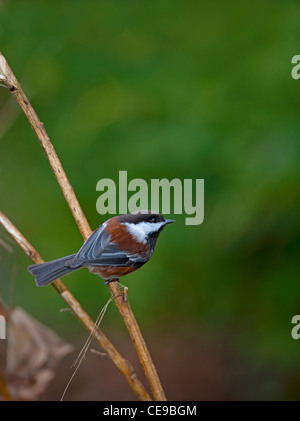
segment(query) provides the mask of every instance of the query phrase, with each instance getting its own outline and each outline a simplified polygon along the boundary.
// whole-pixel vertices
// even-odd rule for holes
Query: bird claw
[[[105,285],[107,285],[112,282],[119,282],[119,278],[112,278],[104,282]]]

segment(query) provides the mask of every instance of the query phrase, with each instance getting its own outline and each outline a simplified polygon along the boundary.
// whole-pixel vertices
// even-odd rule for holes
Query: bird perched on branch
[[[148,210],[135,213],[113,217],[102,224],[88,238],[77,253],[51,261],[40,264],[28,266],[30,273],[34,275],[38,286],[46,286],[61,277],[81,268],[86,267],[93,273],[100,275],[105,281],[106,284],[134,271],[138,269],[146,263],[152,256],[159,234],[166,225],[175,221],[169,219],[165,219],[161,214]]]

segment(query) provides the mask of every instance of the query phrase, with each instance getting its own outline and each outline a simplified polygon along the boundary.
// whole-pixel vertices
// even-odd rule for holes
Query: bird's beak
[[[165,221],[165,225],[168,224],[175,222],[175,220],[170,219],[166,219]]]

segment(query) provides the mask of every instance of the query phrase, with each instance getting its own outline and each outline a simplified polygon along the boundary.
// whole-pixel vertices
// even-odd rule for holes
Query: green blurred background
[[[300,342],[291,338],[291,318],[300,312],[299,251],[300,82],[291,78],[291,58],[300,52],[300,3],[296,1],[155,1],[150,2],[126,1],[7,1],[0,1],[0,47],[44,124],[93,230],[108,217],[96,212],[96,182],[103,177],[118,180],[118,170],[127,170],[129,180],[138,177],[149,181],[153,178],[205,178],[205,219],[201,226],[185,226],[184,216],[176,215],[176,223],[165,230],[159,239],[153,258],[142,270],[123,279],[122,283],[128,286],[131,305],[144,333],[169,399],[300,399]],[[0,89],[0,207],[47,261],[74,252],[82,245],[81,236],[36,137],[7,90]],[[0,238],[13,246],[12,254],[0,247],[0,294],[7,304],[20,306],[72,343],[83,344],[87,334],[70,313],[59,311],[65,305],[52,287],[39,289],[26,269],[29,261],[1,228]],[[89,355],[73,381],[66,399],[135,399],[125,381],[107,359]],[[65,279],[66,284],[94,319],[110,296],[100,279],[82,269]],[[101,327],[143,377],[119,313],[111,303]],[[70,374],[69,366],[76,356],[75,352],[43,398],[59,399]]]

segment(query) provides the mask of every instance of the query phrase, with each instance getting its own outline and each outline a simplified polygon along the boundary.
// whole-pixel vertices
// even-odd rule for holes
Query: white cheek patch
[[[127,229],[137,241],[144,243],[146,243],[147,239],[147,236],[151,233],[157,232],[157,231],[166,223],[162,221],[160,222],[153,223],[147,222],[141,222],[137,224],[127,223],[123,223],[123,225],[125,225]]]

